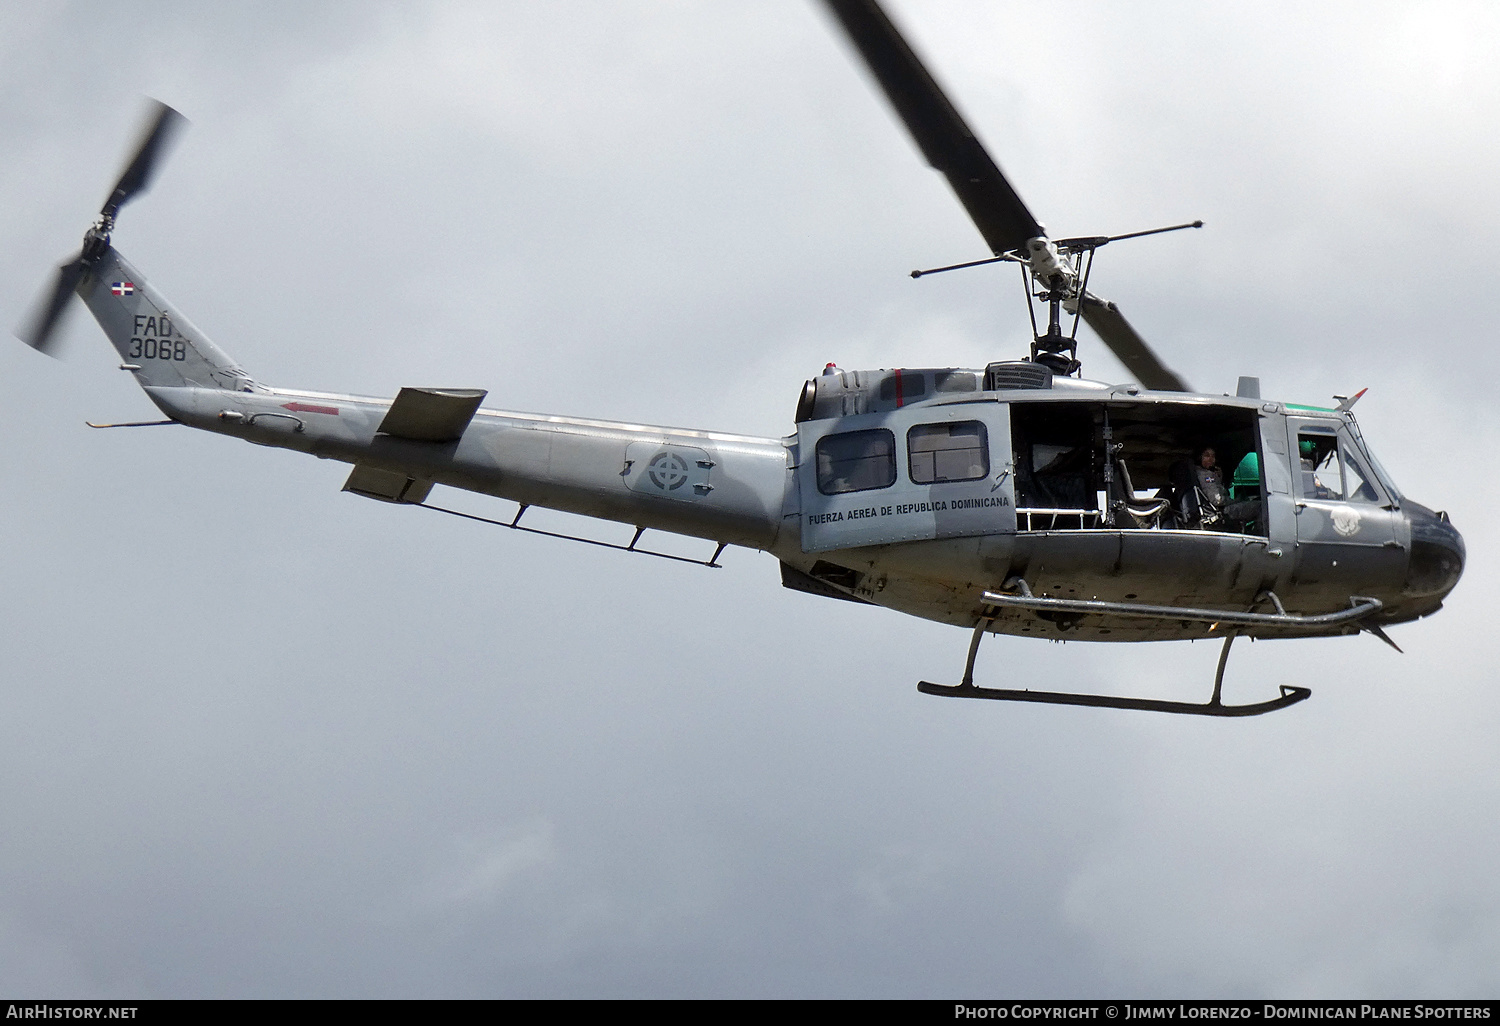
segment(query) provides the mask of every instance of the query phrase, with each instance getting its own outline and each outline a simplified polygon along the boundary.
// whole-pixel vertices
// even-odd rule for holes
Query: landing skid
[[[973,682],[974,663],[980,641],[991,620],[983,618],[975,628],[969,649],[963,681],[955,686],[922,681],[917,685],[919,692],[939,696],[1127,709],[1191,715],[1230,717],[1253,716],[1291,706],[1311,696],[1310,688],[1280,685],[1280,697],[1257,703],[1242,705],[1224,705],[1221,700],[1223,675],[1235,633],[1226,636],[1218,663],[1212,697],[1206,704],[1130,697],[976,687]]]

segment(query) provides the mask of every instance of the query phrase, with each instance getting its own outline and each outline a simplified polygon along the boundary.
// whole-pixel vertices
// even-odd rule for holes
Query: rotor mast
[[[1048,322],[1045,334],[1037,334],[1034,309],[1032,313],[1033,337],[1029,360],[1050,368],[1055,375],[1068,376],[1076,372],[1082,367],[1076,356],[1076,337],[1078,322],[1078,307],[1074,303],[1072,328],[1065,336],[1061,326],[1061,316],[1064,303],[1075,299],[1081,293],[1082,287],[1072,262],[1044,235],[1026,241],[1027,261],[1022,264],[1028,292],[1028,304],[1033,297],[1047,304]],[[1092,254],[1090,250],[1086,268],[1092,265]]]

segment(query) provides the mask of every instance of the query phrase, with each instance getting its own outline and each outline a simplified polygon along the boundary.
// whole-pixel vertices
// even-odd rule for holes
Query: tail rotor
[[[149,118],[133,154],[101,209],[98,217],[85,234],[81,251],[58,267],[50,289],[39,297],[32,315],[16,332],[17,338],[46,355],[55,355],[57,329],[72,295],[85,275],[108,248],[118,211],[133,198],[147,190],[167,149],[186,119],[173,108],[153,100]]]

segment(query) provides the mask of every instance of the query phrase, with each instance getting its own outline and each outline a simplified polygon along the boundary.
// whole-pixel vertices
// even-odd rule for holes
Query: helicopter
[[[1463,573],[1465,545],[1447,516],[1404,497],[1370,451],[1351,412],[1359,394],[1322,409],[1262,399],[1255,379],[1241,379],[1235,396],[1196,393],[1154,353],[1117,308],[1089,291],[1094,254],[1111,242],[1197,224],[1112,236],[1052,239],[875,0],[823,0],[928,160],[945,177],[991,251],[990,258],[919,272],[916,276],[998,262],[1020,268],[1034,330],[1030,354],[978,368],[843,370],[831,365],[802,385],[788,437],[770,438],[488,409],[482,388],[407,387],[393,399],[272,387],[253,377],[172,305],[110,242],[120,209],[148,188],[183,118],[162,104],[76,254],[63,263],[21,339],[46,354],[73,294],[84,300],[122,362],[166,419],[95,427],[182,425],[352,464],[343,490],[386,503],[420,506],[525,532],[572,538],[524,522],[536,506],[628,524],[636,530],[625,551],[715,566],[730,545],[775,555],[785,588],[823,597],[890,608],[971,632],[960,684],[918,683],[928,695],[1226,716],[1258,715],[1303,701],[1310,689],[1283,685],[1277,698],[1240,706],[1222,702],[1223,676],[1233,640],[1371,634],[1392,644],[1384,628],[1436,613]],[[973,679],[977,650],[984,634],[1104,642],[1223,639],[1211,697],[1206,703],[978,686]],[[1116,385],[1084,378],[1077,354],[1078,324],[1087,323],[1138,380]],[[512,518],[492,521],[430,502],[437,484],[512,500],[520,506]],[[697,561],[642,545],[647,530],[691,536],[716,546]],[[1206,451],[1234,475],[1216,491]]]

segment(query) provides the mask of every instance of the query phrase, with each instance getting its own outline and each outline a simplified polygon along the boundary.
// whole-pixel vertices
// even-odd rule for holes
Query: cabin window
[[[1341,446],[1333,435],[1318,433],[1300,433],[1298,439],[1298,449],[1301,471],[1302,496],[1307,499],[1378,503],[1380,499],[1367,474],[1361,466],[1361,461],[1350,452],[1347,445]]]
[[[827,496],[889,487],[896,480],[896,463],[894,435],[885,428],[826,435],[816,444],[816,466],[819,491]]]
[[[883,401],[895,401],[899,400],[903,403],[917,401],[924,397],[926,392],[925,375],[920,372],[909,372],[897,371],[882,379],[879,388],[879,398]]]
[[[1345,485],[1345,496],[1348,501],[1371,503],[1379,503],[1379,497],[1353,454],[1346,450],[1343,455],[1343,474]]]
[[[935,391],[942,393],[969,392],[974,392],[978,390],[978,376],[974,371],[953,370],[951,371],[939,371],[934,374],[934,381]]]
[[[915,484],[929,484],[977,480],[987,477],[989,471],[987,433],[983,423],[976,421],[915,426],[908,433],[909,474]]]

